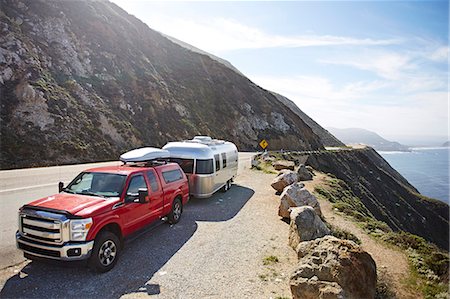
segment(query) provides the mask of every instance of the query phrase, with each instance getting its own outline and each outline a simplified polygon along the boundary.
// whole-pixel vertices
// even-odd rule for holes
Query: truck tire
[[[109,231],[101,231],[97,236],[94,243],[94,247],[89,261],[89,265],[91,269],[97,272],[103,273],[111,270],[115,265],[118,259],[120,251],[120,241],[118,237],[113,233]]]
[[[174,224],[178,223],[181,217],[182,212],[183,208],[181,200],[179,198],[175,198],[172,205],[172,209],[170,213],[168,215],[168,220],[170,224]]]

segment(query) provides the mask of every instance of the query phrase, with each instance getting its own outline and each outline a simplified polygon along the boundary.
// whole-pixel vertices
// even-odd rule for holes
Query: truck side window
[[[172,170],[164,172],[162,172],[163,177],[166,183],[169,183],[177,181],[182,179],[183,177],[183,176],[180,170],[178,169],[174,170]]]
[[[159,185],[157,181],[156,177],[153,171],[148,171],[147,173],[147,177],[150,182],[151,188],[152,191],[154,192],[158,191],[159,187]]]
[[[133,177],[132,177],[128,186],[127,193],[126,192],[127,195],[132,194],[133,196],[138,195],[138,190],[141,188],[147,188],[144,178],[142,175],[137,175]]]
[[[215,154],[217,155],[214,155],[215,163],[215,169],[216,171],[220,170],[220,158],[219,154]]]
[[[225,168],[227,164],[227,160],[226,153],[222,153],[221,155],[223,164],[223,168]]]

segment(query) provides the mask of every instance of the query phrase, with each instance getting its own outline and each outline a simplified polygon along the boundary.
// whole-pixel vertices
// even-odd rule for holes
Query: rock
[[[347,240],[341,240],[332,236],[327,236],[312,241],[300,243],[297,248],[299,259],[297,268],[291,276],[290,281],[291,291],[294,299],[337,298],[359,299],[360,298],[374,298],[375,294],[377,277],[376,270],[376,264],[370,255],[354,242]]]
[[[294,170],[295,164],[294,162],[285,160],[278,160],[272,164],[275,169],[276,170],[280,170],[285,169]]]
[[[280,196],[281,199],[279,209],[278,215],[284,218],[290,218],[290,213],[289,208],[294,207],[309,206],[313,207],[317,215],[322,216],[320,205],[315,196],[312,194],[305,188],[303,183],[295,183],[285,188]]]
[[[264,157],[261,159],[265,162],[271,162],[275,161],[275,158],[271,156],[267,156],[265,157]]]
[[[314,170],[311,166],[307,165],[306,168],[312,176],[315,176]]]
[[[258,160],[252,159],[251,162],[251,166],[252,168],[256,168],[260,165],[260,161]]]
[[[284,170],[272,181],[271,185],[276,191],[281,192],[285,189],[284,188],[298,181],[298,174],[290,170]]]
[[[291,283],[291,289],[292,295],[294,299],[300,298],[305,299],[311,298],[336,299],[344,299],[344,292],[337,282],[319,281],[316,275],[311,278],[298,278],[295,282],[295,288]]]
[[[304,206],[298,207],[291,208],[290,219],[289,241],[289,245],[295,250],[300,242],[313,240],[319,238],[323,237],[331,233],[325,224],[317,214],[313,208],[309,206]]]
[[[301,181],[312,180],[313,178],[312,174],[308,171],[304,164],[300,164],[300,165],[297,171],[298,176],[298,180]]]

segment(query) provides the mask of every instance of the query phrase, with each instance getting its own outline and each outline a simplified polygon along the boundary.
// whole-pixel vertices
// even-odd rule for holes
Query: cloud
[[[366,54],[362,54],[356,55],[350,58],[336,59],[325,59],[318,61],[325,64],[346,65],[359,69],[369,71],[376,73],[379,77],[392,80],[396,80],[400,78],[403,72],[409,70],[416,68],[410,56],[403,53],[388,53],[379,51]]]
[[[358,46],[377,46],[397,44],[401,42],[399,39],[377,39],[365,38],[361,39],[343,36],[323,35],[305,35],[287,36],[267,33],[260,29],[246,25],[232,19],[220,18],[216,18],[208,20],[195,20],[179,18],[173,18],[159,15],[150,17],[147,22],[151,28],[162,32],[168,35],[184,41],[203,50],[213,52],[221,52],[233,50],[244,49],[281,48],[293,48],[319,46],[341,46],[345,45]]]
[[[372,49],[367,49],[360,53],[355,53],[350,57],[337,57],[325,59],[318,59],[319,63],[333,65],[347,66],[358,69],[374,73],[381,79],[392,83],[391,85],[403,93],[412,93],[436,90],[446,90],[448,87],[447,83],[448,73],[433,66],[429,60],[446,62],[441,59],[446,55],[447,47],[442,47],[434,51],[425,50],[421,51],[415,50],[400,49],[395,52],[381,49],[376,50]]]
[[[423,91],[412,93],[405,93],[394,83],[387,80],[358,81],[339,86],[325,77],[309,76],[286,77],[250,76],[253,81],[267,89],[272,90],[287,97],[292,100],[306,113],[324,127],[336,127],[340,128],[353,127],[367,128],[383,135],[390,135],[394,134],[401,135],[407,134],[414,135],[447,135],[448,109],[447,99],[448,95],[447,91]]]
[[[429,58],[434,61],[441,62],[447,62],[449,57],[449,47],[445,46],[437,48],[434,52],[432,52],[429,56]]]

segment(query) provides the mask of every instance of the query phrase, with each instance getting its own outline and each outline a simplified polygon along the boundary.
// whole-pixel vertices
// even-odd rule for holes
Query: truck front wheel
[[[106,272],[112,269],[116,263],[120,252],[120,242],[118,237],[113,233],[109,231],[103,231],[95,239],[93,251],[90,258],[89,264],[92,269],[98,272]]]
[[[175,198],[177,199],[174,199],[171,212],[168,215],[168,220],[170,224],[174,224],[178,223],[181,217],[183,206],[182,208],[182,203],[180,199],[179,198]]]

